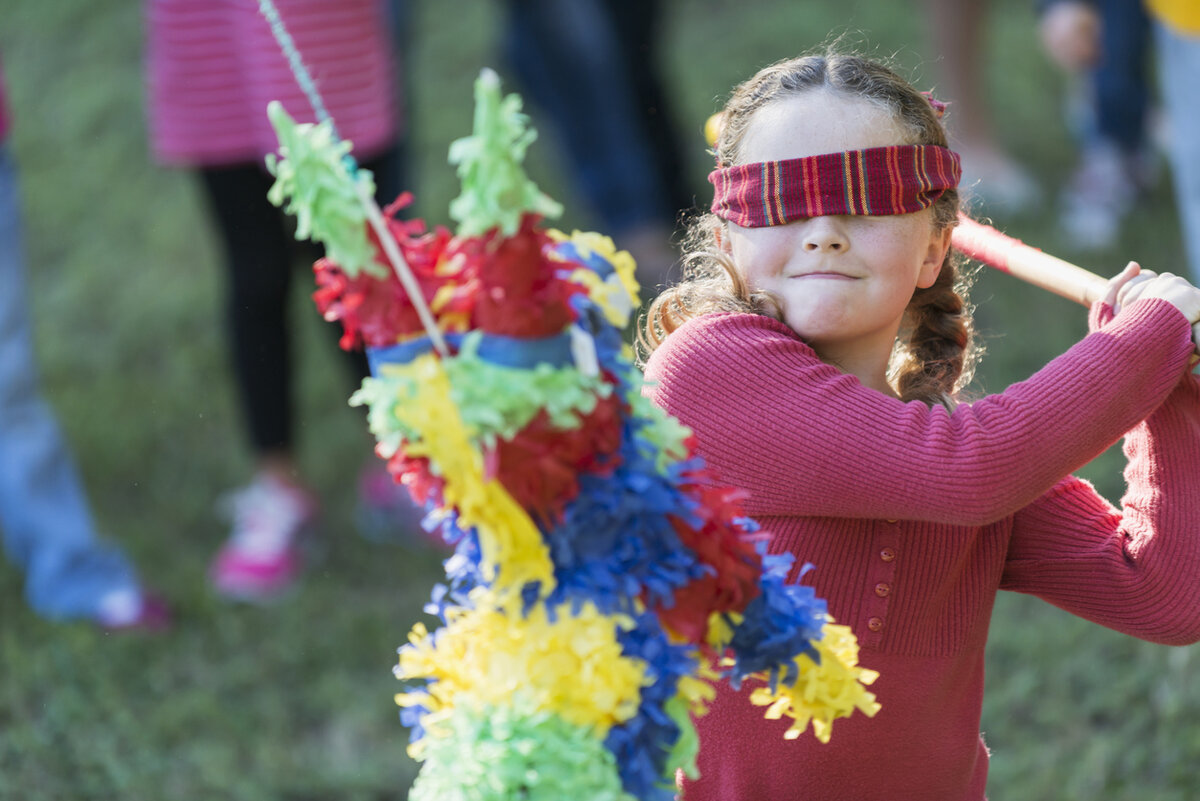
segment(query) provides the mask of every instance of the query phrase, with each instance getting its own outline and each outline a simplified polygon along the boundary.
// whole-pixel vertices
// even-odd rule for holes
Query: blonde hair
[[[788,59],[769,66],[735,88],[721,115],[720,128],[713,151],[719,168],[738,164],[743,140],[756,112],[776,100],[824,86],[846,96],[864,99],[886,107],[911,134],[911,144],[948,146],[946,131],[929,100],[886,66],[859,56],[831,52]],[[900,398],[954,406],[961,387],[969,382],[980,353],[975,341],[967,292],[969,281],[960,266],[961,257],[951,248],[933,285],[913,292],[889,366],[887,378]],[[643,360],[686,320],[708,313],[735,311],[782,317],[778,303],[770,294],[752,291],[719,242],[724,221],[707,212],[691,220],[683,245],[683,280],[658,296],[649,306],[637,337]],[[956,225],[960,202],[957,190],[946,190],[932,206],[933,224],[939,232]]]

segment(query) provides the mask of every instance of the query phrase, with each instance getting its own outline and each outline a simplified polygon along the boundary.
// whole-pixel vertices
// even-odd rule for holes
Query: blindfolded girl
[[[1200,382],[1188,372],[1194,323],[1200,321],[1200,291],[1180,278],[1129,267],[1110,282],[1106,298],[1091,309],[1089,335],[1028,380],[970,403],[957,396],[974,361],[971,319],[950,237],[958,212],[959,159],[948,147],[940,106],[880,64],[854,56],[831,54],[797,58],[769,66],[735,89],[720,119],[712,212],[696,223],[684,280],[654,301],[642,334],[650,396],[696,432],[700,451],[726,481],[749,491],[748,512],[775,535],[771,545],[817,566],[808,576],[836,620],[852,627],[862,647],[860,663],[882,674],[873,688],[883,706],[876,717],[841,720],[831,743],[782,737],[788,722],[770,721],[747,699],[753,687],[721,688],[709,714],[699,720],[701,778],[683,785],[686,801],[880,798],[978,801],[984,797],[988,754],[979,732],[987,628],[998,589],[1028,593],[1108,627],[1154,642],[1184,644],[1200,641],[1200,490],[1193,479],[1200,464]],[[1071,473],[1125,436],[1127,492],[1118,509]]]

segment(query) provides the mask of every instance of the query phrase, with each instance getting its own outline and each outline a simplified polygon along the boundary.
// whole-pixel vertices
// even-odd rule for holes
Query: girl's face
[[[812,217],[777,226],[745,228],[729,223],[722,242],[752,290],[769,291],[779,300],[785,321],[825,360],[845,365],[868,359],[885,364],[914,289],[933,285],[948,248],[950,231],[935,232],[930,208],[912,214],[869,216],[852,215]],[[886,108],[822,88],[811,90],[776,101],[756,112],[744,136],[741,163],[784,160],[821,154],[908,143],[909,136]]]

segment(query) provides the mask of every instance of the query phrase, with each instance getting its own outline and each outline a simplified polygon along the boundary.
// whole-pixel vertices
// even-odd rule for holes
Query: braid
[[[899,341],[889,369],[889,380],[903,401],[920,400],[932,405],[941,404],[953,409],[958,388],[970,382],[978,356],[973,340],[974,336],[970,307],[966,299],[968,280],[960,275],[955,254],[951,250],[933,286],[915,292],[906,312],[905,329],[909,335]]]

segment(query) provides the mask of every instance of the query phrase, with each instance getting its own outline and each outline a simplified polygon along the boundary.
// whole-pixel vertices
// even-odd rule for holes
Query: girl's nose
[[[842,253],[849,249],[849,241],[841,227],[833,217],[829,216],[810,217],[802,238],[802,246],[805,251],[816,252]]]

